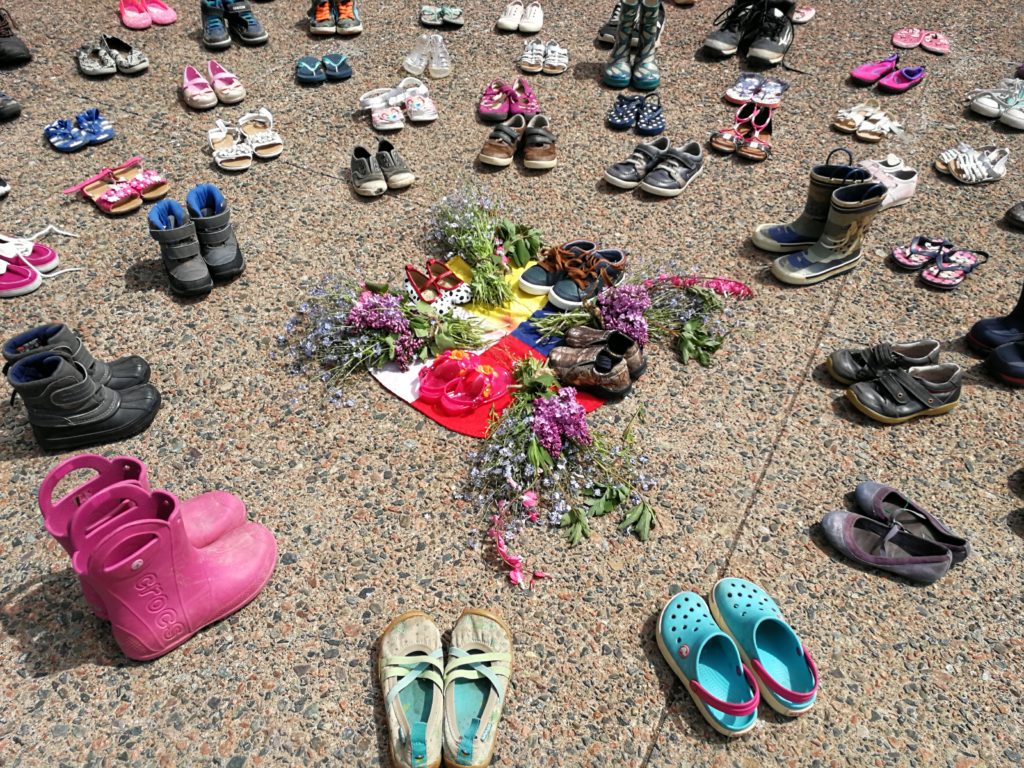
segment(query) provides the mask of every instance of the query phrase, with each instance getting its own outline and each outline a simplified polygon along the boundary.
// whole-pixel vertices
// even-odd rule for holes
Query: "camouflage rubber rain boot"
[[[656,89],[660,84],[660,75],[655,52],[658,40],[658,23],[662,10],[661,0],[644,0],[640,8],[640,45],[632,71],[632,85],[636,90],[647,91]]]
[[[793,221],[787,224],[783,223],[762,224],[756,228],[751,238],[754,245],[763,250],[775,253],[790,253],[808,248],[816,243],[824,230],[829,213],[832,192],[846,185],[872,180],[868,170],[853,166],[853,158],[846,149],[838,149],[829,154],[825,164],[814,166],[811,171],[807,198],[803,212]],[[849,158],[849,164],[831,164],[832,156],[837,152],[845,152]]]
[[[884,184],[871,181],[842,187],[833,192],[827,221],[821,237],[811,248],[777,258],[772,264],[771,273],[783,283],[794,285],[811,285],[854,269],[861,259],[863,238],[888,191]]]
[[[630,59],[630,43],[634,30],[638,26],[640,2],[622,2],[619,23],[616,33],[615,43],[609,61],[604,67],[603,82],[607,85],[614,88],[625,88],[629,86],[632,74]]]

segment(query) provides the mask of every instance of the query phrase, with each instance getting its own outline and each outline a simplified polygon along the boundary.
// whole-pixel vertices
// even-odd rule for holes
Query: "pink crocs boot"
[[[116,483],[130,481],[148,490],[149,486],[146,466],[137,458],[120,456],[109,459],[95,454],[82,454],[63,461],[47,474],[39,489],[38,498],[46,529],[73,558],[75,551],[71,537],[72,523],[80,508],[98,492]],[[218,490],[201,494],[181,504],[182,514],[190,542],[197,547],[204,547],[246,522],[247,518],[244,502],[232,494]],[[58,484],[68,475],[77,470],[93,470],[97,475],[82,482],[57,501],[52,498]],[[90,606],[98,617],[107,618],[102,603],[83,581],[83,591]],[[124,505],[105,510],[108,517],[116,516],[126,511]]]
[[[132,501],[134,511],[96,527],[105,536],[93,547],[95,539],[90,531],[73,561],[81,561],[88,551],[84,575],[106,607],[115,640],[126,656],[139,662],[154,659],[178,647],[201,629],[228,616],[254,599],[268,582],[276,563],[277,547],[271,531],[256,523],[247,523],[228,532],[204,548],[197,548],[188,540],[178,499],[166,491],[147,491],[133,483],[121,483],[98,493],[89,505],[109,505],[118,499]]]

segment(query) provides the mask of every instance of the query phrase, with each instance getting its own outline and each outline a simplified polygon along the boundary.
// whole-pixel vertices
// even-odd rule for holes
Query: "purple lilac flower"
[[[559,457],[563,448],[563,439],[568,440],[578,445],[590,445],[592,440],[586,420],[584,408],[576,401],[576,389],[566,386],[553,396],[534,399],[534,413],[533,430],[539,444],[543,447],[554,457]]]
[[[407,368],[421,348],[421,343],[413,333],[407,319],[400,308],[402,298],[392,294],[380,294],[364,291],[352,307],[347,316],[347,323],[354,328],[383,331],[394,338],[394,360],[402,370]]]
[[[605,328],[609,330],[616,330],[630,337],[641,347],[646,345],[649,337],[648,326],[644,313],[651,305],[651,299],[646,289],[640,285],[623,285],[603,292],[598,296],[597,301]]]

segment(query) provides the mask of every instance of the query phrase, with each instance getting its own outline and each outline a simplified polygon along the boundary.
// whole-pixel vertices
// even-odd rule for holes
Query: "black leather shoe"
[[[1004,382],[1013,386],[1024,387],[1024,342],[1018,342],[1003,345],[994,349],[985,362],[991,373]]]
[[[856,383],[847,390],[847,397],[858,410],[875,420],[887,424],[899,424],[921,416],[932,416],[947,413],[959,404],[963,371],[957,364],[941,364],[916,367],[906,370],[898,369],[885,372],[873,381]]]
[[[16,26],[12,17],[5,9],[0,8],[0,66],[13,66],[26,63],[32,59],[30,51],[23,41],[13,33]]]
[[[846,384],[874,379],[887,370],[934,364],[938,362],[940,345],[938,341],[930,339],[924,339],[919,341],[893,344],[882,343],[869,348],[836,350],[828,357],[827,364],[830,375],[838,382]]]
[[[1020,230],[1024,230],[1024,202],[1019,202],[1008,210],[1004,216],[1005,221],[1010,225]]]
[[[979,320],[972,327],[966,337],[967,343],[977,351],[985,353],[1005,344],[1024,342],[1024,286],[1015,306],[1008,315]]]

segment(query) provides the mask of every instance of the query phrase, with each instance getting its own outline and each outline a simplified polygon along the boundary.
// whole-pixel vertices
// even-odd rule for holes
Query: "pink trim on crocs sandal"
[[[799,704],[806,703],[814,698],[818,690],[819,684],[818,670],[810,653],[806,646],[801,646],[814,682],[812,689],[808,692],[799,692],[788,689],[781,685],[768,674],[759,660],[753,659],[752,665],[758,679],[775,694],[788,701]]]
[[[709,693],[698,681],[692,680],[687,681],[693,693],[707,705],[728,715],[739,717],[748,716],[756,710],[760,702],[760,692],[756,681],[751,672],[745,664],[741,664],[744,676],[754,695],[752,699],[746,702],[735,703],[726,701],[718,698]]]

